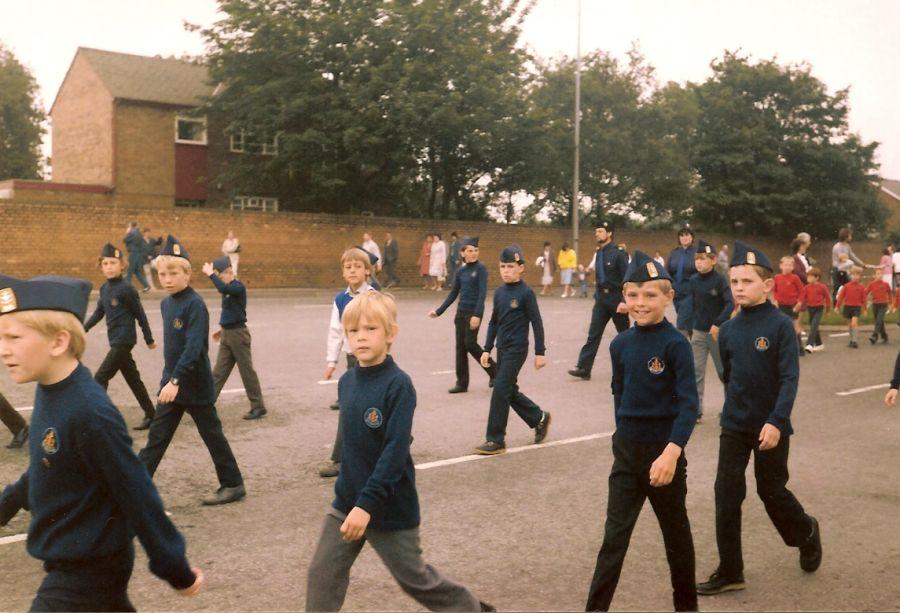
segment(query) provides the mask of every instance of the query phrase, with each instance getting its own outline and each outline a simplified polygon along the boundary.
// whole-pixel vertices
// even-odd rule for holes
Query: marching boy
[[[135,610],[126,593],[134,562],[133,538],[136,534],[148,556],[150,570],[185,595],[195,595],[203,585],[203,573],[187,564],[184,540],[165,514],[163,504],[145,468],[135,456],[124,419],[80,359],[87,343],[82,323],[92,285],[84,280],[60,277],[39,277],[25,282],[0,275],[0,355],[15,383],[37,382],[29,441],[30,465],[17,483],[7,486],[0,495],[0,525],[5,525],[22,507],[32,512],[27,541],[28,553],[44,562],[46,575],[37,592],[30,610],[45,611]]]
[[[235,277],[231,262],[228,256],[223,256],[210,263],[205,263],[202,269],[222,295],[222,305],[220,319],[220,329],[213,333],[213,340],[220,342],[213,374],[215,390],[214,398],[218,398],[236,363],[251,406],[251,410],[242,417],[247,420],[258,419],[266,415],[267,411],[264,404],[259,380],[252,363],[251,346],[251,336],[246,324],[247,291],[245,285]]]
[[[454,610],[467,611],[494,610],[489,605],[482,603],[466,588],[443,576],[422,560],[419,538],[420,513],[410,446],[413,415],[416,405],[416,392],[408,375],[397,366],[389,352],[398,330],[396,305],[391,297],[375,292],[366,292],[351,300],[343,311],[342,323],[358,363],[344,374],[339,381],[340,418],[343,435],[343,462],[335,487],[335,498],[326,519],[308,574],[306,611],[338,611],[343,604],[348,586],[350,569],[367,540],[374,548],[402,589],[429,610]]]
[[[158,397],[159,404],[150,428],[146,445],[138,455],[153,476],[185,412],[192,417],[214,463],[220,486],[213,496],[202,501],[203,505],[219,505],[241,500],[246,494],[240,471],[224,433],[214,405],[215,391],[208,354],[209,315],[202,297],[189,285],[192,271],[189,255],[175,237],[169,235],[157,261],[157,272],[162,287],[169,295],[161,303],[164,332],[164,367]]]
[[[481,361],[482,368],[488,368],[491,363],[490,353],[496,339],[498,357],[487,428],[486,441],[474,450],[479,455],[494,455],[506,452],[505,437],[510,405],[534,432],[534,443],[539,444],[547,437],[552,416],[519,391],[517,377],[527,357],[529,342],[528,326],[533,327],[535,339],[535,369],[541,369],[546,365],[543,325],[534,291],[521,280],[524,270],[524,257],[519,245],[510,245],[501,251],[499,267],[504,284],[494,291],[493,308]]]
[[[612,441],[614,461],[609,479],[607,514],[603,543],[599,552],[585,610],[608,610],[618,582],[631,534],[645,501],[648,497],[661,528],[671,575],[675,611],[697,611],[694,546],[685,504],[687,490],[685,448],[697,420],[698,400],[691,344],[665,317],[665,309],[674,299],[671,277],[665,267],[641,251],[636,251],[624,277],[624,300],[636,325],[619,334],[610,345],[616,429]]]
[[[736,302],[741,308],[737,316],[722,325],[719,336],[719,345],[725,371],[726,395],[721,420],[722,428],[715,485],[716,533],[720,565],[707,581],[698,585],[698,594],[709,595],[745,588],[741,542],[741,508],[746,492],[745,470],[752,453],[757,490],[769,516],[786,545],[799,548],[801,569],[813,573],[821,564],[822,552],[818,521],[806,513],[796,497],[787,489],[790,436],[793,432],[790,417],[797,391],[799,372],[798,348],[791,319],[766,300],[774,285],[772,266],[764,254],[736,240],[729,271],[732,293]]]
[[[99,298],[94,312],[83,327],[87,333],[105,316],[110,350],[95,374],[95,380],[106,390],[109,382],[119,370],[144,412],[144,419],[134,430],[148,430],[154,414],[154,407],[131,353],[136,341],[135,322],[139,323],[147,346],[152,350],[156,347],[150,326],[139,296],[133,285],[124,280],[122,254],[116,247],[108,243],[101,249],[100,268],[107,281],[101,286]]]
[[[837,294],[835,308],[840,309],[844,318],[848,323],[850,339],[847,347],[858,348],[858,332],[859,318],[866,304],[866,296],[865,287],[860,282],[863,269],[854,265],[850,270],[850,281],[841,286]]]
[[[692,332],[690,336],[699,402],[698,423],[702,417],[707,359],[711,354],[718,378],[723,381],[723,369],[718,347],[719,327],[729,319],[734,309],[734,305],[728,281],[716,270],[717,252],[713,246],[701,238],[697,243],[697,251],[695,257],[695,266],[698,272],[689,278],[689,289],[685,308]]]
[[[442,305],[428,314],[432,318],[438,317],[459,297],[459,303],[454,321],[456,334],[456,385],[448,391],[452,394],[466,392],[469,384],[469,373],[468,354],[479,361],[483,351],[478,342],[477,338],[482,319],[487,289],[488,270],[479,260],[479,237],[464,237],[461,242],[462,247],[460,252],[465,264],[458,269],[453,279],[453,287]],[[490,379],[489,386],[493,386],[493,382],[496,372],[492,362],[485,370]]]

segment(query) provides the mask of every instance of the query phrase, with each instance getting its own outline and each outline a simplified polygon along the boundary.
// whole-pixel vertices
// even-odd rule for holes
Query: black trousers
[[[340,463],[342,458],[342,431],[340,417],[339,415],[335,440],[332,448],[331,459],[333,463]],[[356,366],[358,361],[353,354],[348,353],[346,356],[347,371]],[[340,397],[338,397],[338,403],[340,403]]]
[[[603,543],[599,552],[586,606],[586,611],[605,611],[609,609],[619,578],[632,533],[645,500],[649,499],[662,531],[673,591],[673,603],[676,611],[697,611],[697,600],[695,577],[695,556],[691,530],[685,504],[687,490],[686,479],[686,459],[683,452],[678,460],[672,482],[666,486],[654,487],[649,484],[650,467],[663,451],[667,443],[639,443],[625,439],[616,433],[612,440],[614,461],[609,478],[607,515]]]
[[[577,367],[588,372],[591,371],[597,354],[603,333],[611,318],[618,333],[628,328],[630,319],[627,314],[616,313],[618,305],[621,301],[621,291],[608,291],[598,288],[595,294],[595,300],[586,343],[582,348],[578,360]]]
[[[469,326],[472,313],[463,311],[456,314],[454,321],[455,326],[456,370],[456,384],[463,388],[467,388],[469,384],[469,372],[468,355],[472,356],[480,366],[480,360],[483,350],[478,341],[478,334],[480,327],[474,330]],[[491,366],[484,369],[490,379],[494,379],[497,371],[492,363]]]
[[[876,304],[873,304],[873,308],[875,320],[875,325],[872,337],[880,337],[886,339],[887,337],[884,321],[886,312],[888,307],[888,303],[880,303]]]
[[[538,425],[543,415],[543,411],[531,400],[519,391],[517,380],[518,375],[528,355],[528,349],[525,347],[521,349],[498,351],[497,369],[494,386],[492,390],[486,440],[504,444],[510,405],[529,427],[533,429]]]
[[[214,405],[196,406],[171,403],[172,404],[159,404],[149,429],[147,445],[138,453],[140,459],[145,465],[152,478],[185,412],[192,417],[213,461],[219,482],[221,487],[236,487],[244,482],[232,451],[224,433]]]
[[[85,563],[60,563],[46,562],[44,566],[47,574],[39,587],[31,606],[30,610],[43,612],[56,611],[136,611],[128,597],[127,589],[134,565],[134,546],[130,543],[127,549],[110,557]]]
[[[789,476],[787,467],[790,437],[782,435],[778,445],[774,449],[759,451],[758,433],[747,433],[723,429],[721,433],[717,473],[715,484],[716,520],[716,535],[720,561],[718,571],[724,576],[735,576],[743,571],[741,540],[741,507],[746,494],[745,471],[752,451],[754,458],[754,470],[758,493],[772,522],[787,546],[798,547],[806,541],[812,530],[811,520],[797,499],[786,487]]]
[[[824,313],[824,306],[819,306],[817,307],[812,306],[808,307],[810,324],[809,334],[807,340],[808,344],[814,346],[818,346],[823,344],[821,338],[819,326]]]
[[[146,389],[131,353],[133,346],[129,345],[113,345],[97,370],[94,379],[106,390],[109,382],[119,370],[143,410],[146,417],[152,418],[154,413],[154,406]]]
[[[399,279],[396,275],[396,262],[392,261],[385,261],[383,269],[385,273],[386,277],[386,284],[390,284],[394,285],[399,283]]]
[[[18,411],[15,410],[5,397],[0,394],[0,420],[10,431],[13,435],[17,434],[28,424]]]

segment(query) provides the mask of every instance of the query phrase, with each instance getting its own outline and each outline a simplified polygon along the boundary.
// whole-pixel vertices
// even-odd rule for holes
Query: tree
[[[817,236],[833,236],[835,229],[850,223],[858,232],[877,229],[883,222],[887,213],[877,199],[877,167],[874,162],[875,142],[865,144],[847,128],[848,89],[829,95],[824,84],[813,76],[809,65],[778,65],[774,59],[753,63],[747,58],[730,52],[712,63],[713,77],[694,87],[700,116],[691,148],[693,165],[699,178],[692,215],[702,224],[726,231],[738,229],[763,234],[792,235],[802,228]]]
[[[38,101],[38,85],[28,69],[21,64],[12,53],[0,43],[0,179],[8,178],[37,179],[41,178],[42,160],[40,146],[44,130],[43,123],[46,117]]]

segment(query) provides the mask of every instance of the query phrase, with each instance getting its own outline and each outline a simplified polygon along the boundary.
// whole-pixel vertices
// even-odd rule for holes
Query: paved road
[[[427,561],[471,587],[479,597],[507,610],[582,609],[602,533],[613,424],[606,337],[590,383],[567,377],[586,333],[591,303],[583,299],[541,298],[548,343],[548,367],[536,372],[529,362],[520,379],[522,390],[555,416],[548,445],[489,459],[444,465],[441,460],[464,457],[483,440],[489,397],[485,376],[474,370],[469,394],[450,396],[445,391],[454,383],[451,312],[434,322],[425,316],[445,294],[400,291],[400,333],[393,352],[398,364],[412,375],[419,397],[414,429],[413,459],[421,466],[417,478],[423,513],[423,547]],[[250,496],[243,502],[221,508],[201,508],[197,501],[216,487],[212,465],[192,424],[185,420],[157,473],[156,481],[173,519],[188,539],[191,562],[205,569],[210,584],[201,597],[184,601],[148,572],[141,550],[130,590],[138,609],[217,610],[294,610],[303,608],[307,567],[332,493],[333,482],[317,477],[314,466],[327,455],[338,416],[328,408],[337,386],[320,384],[330,303],[327,292],[296,291],[251,293],[250,314],[255,357],[270,414],[260,422],[242,421],[248,402],[239,391],[224,394],[217,406],[244,474]],[[825,557],[820,572],[808,576],[799,569],[796,550],[784,547],[754,493],[751,471],[744,514],[747,591],[700,600],[704,610],[896,610],[900,601],[900,480],[900,414],[882,407],[883,388],[839,397],[837,393],[887,382],[897,350],[894,345],[848,349],[845,338],[826,338],[827,351],[803,359],[800,392],[793,416],[797,435],[792,442],[790,487],[822,526]],[[613,607],[620,610],[668,609],[671,602],[667,568],[658,527],[648,504],[638,523]],[[697,577],[703,580],[716,564],[713,491],[718,431],[713,419],[699,425],[689,445],[689,510],[697,552]],[[418,605],[398,589],[375,554],[367,548],[353,569],[346,610],[415,610]],[[43,575],[40,564],[26,554],[23,541],[0,545],[0,610],[26,609]],[[150,388],[161,372],[162,351],[138,347],[134,355]],[[130,424],[138,422],[141,413],[121,378],[115,379],[109,391]],[[26,464],[25,454],[0,448],[0,484],[16,478]],[[96,369],[107,349],[103,326],[90,333],[85,364]],[[33,386],[14,387],[3,371],[0,386],[17,407],[31,405]],[[512,414],[508,437],[510,447],[529,446],[533,434]],[[720,385],[707,385],[707,415],[715,415],[723,400]],[[26,531],[27,513],[20,513],[0,534],[3,538]],[[156,335],[161,337],[158,297],[144,300]],[[225,390],[242,388],[236,371]],[[144,445],[146,433],[135,433],[135,449]]]

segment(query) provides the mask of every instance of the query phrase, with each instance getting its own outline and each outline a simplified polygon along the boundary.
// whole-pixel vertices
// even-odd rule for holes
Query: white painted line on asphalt
[[[506,454],[510,454],[536,450],[545,448],[565,445],[611,437],[614,432],[606,432],[565,439],[563,439],[535,445],[529,445],[507,449]],[[424,470],[463,463],[487,459],[495,456],[473,454],[454,458],[450,458],[421,464],[415,466],[416,470]]]
[[[316,382],[320,385],[324,385],[337,384],[339,380],[335,379],[332,379],[328,380],[321,380]]]
[[[245,388],[232,388],[234,389],[222,390],[219,395],[224,394],[228,394],[241,393],[245,392]]]
[[[435,371],[431,372],[431,375],[436,375],[451,374],[455,373],[455,370],[445,370],[441,371]]]
[[[848,332],[844,332],[842,333],[833,333],[829,335],[832,338],[842,337],[846,337],[850,335],[850,333]]]
[[[321,308],[328,307],[332,306],[332,302],[327,304],[301,304],[293,305],[293,308],[297,309],[312,308]]]
[[[0,538],[0,545],[10,544],[13,543],[23,541],[27,539],[27,534],[23,533],[22,534],[18,534],[10,536]]]
[[[27,406],[25,407],[19,407],[15,408],[16,411],[21,412],[26,412],[31,411],[33,410],[33,406]]]
[[[569,360],[563,359],[559,359],[557,360],[553,360],[552,363],[554,364],[558,364],[567,362]]]
[[[879,384],[860,388],[857,388],[841,392],[836,392],[836,395],[841,396],[847,396],[874,390],[888,388],[890,384],[888,383]]]

